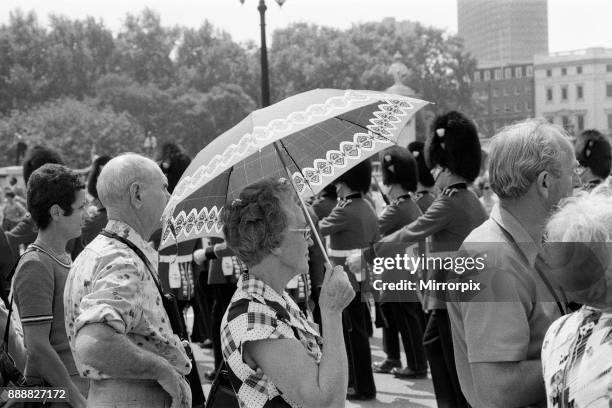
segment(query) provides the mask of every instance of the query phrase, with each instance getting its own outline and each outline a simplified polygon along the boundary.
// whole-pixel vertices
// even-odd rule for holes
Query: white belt
[[[178,263],[191,262],[193,259],[193,255],[191,252],[190,254],[184,255],[159,255],[159,262],[168,263]]]
[[[340,250],[330,249],[328,251],[328,255],[334,257],[348,257],[357,254],[361,255],[361,249]]]

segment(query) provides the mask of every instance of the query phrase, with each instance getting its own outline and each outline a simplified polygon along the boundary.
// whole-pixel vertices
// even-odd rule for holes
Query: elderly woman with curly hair
[[[609,185],[601,185],[590,193],[585,193],[565,200],[558,212],[551,217],[546,228],[548,239],[548,260],[554,262],[551,276],[565,291],[570,299],[583,304],[581,308],[554,321],[544,337],[541,357],[548,407],[592,407],[609,406],[612,364],[612,255],[610,244],[612,240],[612,191]]]
[[[266,179],[246,187],[234,201],[223,210],[224,233],[228,245],[248,267],[248,272],[242,274],[221,325],[221,338],[223,353],[241,407],[344,406],[348,377],[348,369],[342,329],[342,311],[354,297],[354,292],[346,274],[340,267],[326,273],[319,300],[322,318],[322,337],[315,324],[307,319],[284,289],[293,276],[308,272],[308,248],[311,243],[310,230],[290,184],[282,180]]]

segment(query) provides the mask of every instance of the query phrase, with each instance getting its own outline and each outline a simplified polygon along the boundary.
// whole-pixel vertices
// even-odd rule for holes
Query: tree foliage
[[[140,150],[145,134],[155,135],[159,145],[165,141],[177,141],[194,154],[211,140],[237,123],[260,104],[260,52],[257,43],[236,43],[229,35],[206,20],[198,29],[164,26],[157,12],[145,8],[140,14],[127,16],[122,27],[116,35],[96,19],[73,20],[63,16],[50,15],[47,29],[40,24],[35,13],[12,12],[7,24],[0,25],[0,144],[8,153],[14,148],[10,141],[20,126],[28,130],[26,137],[27,144],[44,141],[65,151],[79,166],[88,162],[91,151]],[[436,103],[428,108],[430,116],[451,109],[461,110],[470,115],[479,109],[472,100],[470,79],[475,68],[475,61],[464,51],[460,40],[440,30],[412,22],[388,18],[379,22],[361,23],[344,30],[301,23],[273,32],[269,52],[270,78],[273,102],[300,92],[316,88],[365,89],[384,90],[394,83],[387,71],[397,50],[411,73],[407,82],[422,98]],[[421,117],[416,123],[420,129],[425,125]]]

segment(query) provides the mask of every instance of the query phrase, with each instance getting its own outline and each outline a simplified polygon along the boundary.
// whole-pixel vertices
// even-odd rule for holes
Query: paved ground
[[[347,401],[346,408],[390,408],[394,407],[417,408],[426,407],[431,408],[435,408],[436,405],[431,378],[410,381],[397,379],[388,374],[375,374],[375,380],[377,388],[377,399],[373,401],[362,402],[358,403]],[[204,349],[194,346],[194,351],[200,375],[213,368],[213,361],[212,350]],[[381,361],[385,358],[382,349],[381,340],[382,334],[380,329],[376,329],[371,340],[372,353],[374,361]],[[206,396],[210,389],[210,383],[203,379],[203,386]],[[402,354],[402,361],[405,362],[405,358]]]

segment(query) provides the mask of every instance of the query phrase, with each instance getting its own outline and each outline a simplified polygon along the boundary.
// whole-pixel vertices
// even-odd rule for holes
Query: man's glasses
[[[290,228],[289,231],[292,232],[298,232],[303,233],[305,240],[308,241],[311,237],[311,229],[310,227],[306,227],[304,228]]]

